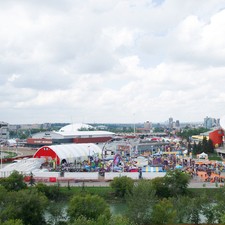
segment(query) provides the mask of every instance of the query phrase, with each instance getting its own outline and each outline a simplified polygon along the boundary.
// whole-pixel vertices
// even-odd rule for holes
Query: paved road
[[[70,181],[69,184],[72,187],[84,187],[82,186],[91,187],[108,187],[110,186],[110,182],[98,181],[92,182],[94,181],[83,181],[85,182],[80,181],[78,182]],[[192,180],[189,185],[189,188],[219,188],[225,184],[223,183],[218,183],[218,184],[206,182],[202,182],[194,180]],[[66,182],[59,182],[60,186],[65,187],[69,186],[68,185],[68,182],[64,181]],[[46,183],[49,185],[54,185],[57,183]]]

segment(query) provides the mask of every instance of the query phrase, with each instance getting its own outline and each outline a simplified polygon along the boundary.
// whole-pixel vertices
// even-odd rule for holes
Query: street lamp
[[[1,170],[2,168],[2,144],[0,142],[0,147],[1,159]]]

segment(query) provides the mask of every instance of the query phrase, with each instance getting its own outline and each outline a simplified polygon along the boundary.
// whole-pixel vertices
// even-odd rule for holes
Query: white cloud
[[[69,122],[71,117],[76,118],[76,122],[118,122],[132,122],[133,120],[142,122],[148,120],[153,122],[164,121],[171,116],[182,121],[202,121],[205,116],[219,117],[225,114],[224,106],[224,88],[225,78],[224,73],[225,43],[224,39],[225,3],[221,0],[197,0],[182,1],[178,0],[151,1],[143,0],[138,1],[132,0],[89,0],[85,1],[77,0],[67,0],[62,2],[58,0],[24,1],[17,2],[10,0],[0,2],[0,112],[1,120],[11,123],[62,122]]]

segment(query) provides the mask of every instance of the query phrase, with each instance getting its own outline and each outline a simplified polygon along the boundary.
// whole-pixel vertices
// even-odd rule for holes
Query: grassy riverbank
[[[110,187],[91,187],[83,186],[81,187],[60,187],[60,191],[61,193],[64,197],[69,199],[70,198],[74,195],[80,195],[82,193],[88,193],[92,195],[97,195],[102,197],[106,200],[111,200],[115,199],[115,197],[113,189]]]
[[[122,200],[115,197],[115,195],[114,190],[110,187],[90,187],[84,186],[82,187],[60,187],[60,192],[64,198],[69,199],[74,195],[79,195],[82,193],[88,193],[92,195],[97,195],[102,197],[106,200],[109,201],[113,201]],[[189,194],[192,196],[199,196],[203,194],[205,194],[211,196],[211,197],[216,196],[221,194],[222,189],[220,188],[189,188]]]

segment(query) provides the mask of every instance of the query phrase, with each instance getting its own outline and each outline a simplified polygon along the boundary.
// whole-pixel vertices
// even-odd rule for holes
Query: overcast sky
[[[220,118],[225,114],[225,0],[91,0],[0,0],[0,120],[11,124],[56,122],[91,123],[112,123],[143,122],[148,120],[152,122],[166,122],[170,116],[181,122],[203,121],[206,116]]]

